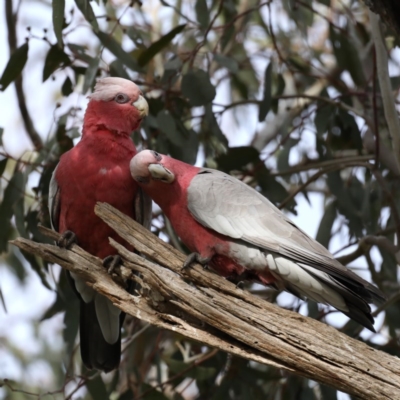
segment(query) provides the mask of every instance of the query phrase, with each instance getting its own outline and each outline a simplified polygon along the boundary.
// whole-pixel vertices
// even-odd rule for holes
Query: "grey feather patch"
[[[109,299],[97,293],[96,293],[94,301],[95,301],[96,314],[103,336],[107,343],[112,344],[116,343],[119,338],[120,332],[120,324],[119,320],[121,312],[117,307],[115,307]]]

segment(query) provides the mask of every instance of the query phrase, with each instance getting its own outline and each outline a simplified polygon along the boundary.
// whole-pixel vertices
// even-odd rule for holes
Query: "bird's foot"
[[[122,260],[120,256],[118,255],[112,255],[105,257],[103,260],[103,265],[107,270],[108,273],[116,283],[124,287],[126,286],[127,278],[128,278],[124,273],[122,269]]]
[[[228,276],[226,279],[231,282],[235,284],[237,289],[242,289],[243,291],[246,281],[250,281],[254,280],[254,275],[255,274],[250,271],[245,271],[239,274]]]
[[[188,268],[194,263],[198,263],[202,265],[204,269],[208,268],[208,265],[206,265],[210,262],[211,258],[212,257],[202,257],[199,253],[195,252],[189,254],[186,259],[183,265],[182,270],[184,270]]]
[[[69,249],[72,244],[76,244],[77,242],[77,238],[74,232],[70,231],[71,230],[67,230],[62,233],[61,238],[56,241],[57,245],[61,248]]]
[[[120,256],[118,255],[109,255],[103,259],[103,265],[107,270],[107,272],[111,275],[114,273],[119,273],[120,267],[122,265],[122,261]]]

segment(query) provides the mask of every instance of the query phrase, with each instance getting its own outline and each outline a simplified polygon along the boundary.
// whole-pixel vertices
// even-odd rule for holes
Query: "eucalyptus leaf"
[[[182,94],[189,99],[190,103],[194,106],[202,106],[207,104],[211,102],[215,97],[216,93],[216,89],[211,83],[209,75],[205,71],[201,70],[191,70],[183,76],[181,86]]]
[[[62,32],[64,23],[64,20],[65,0],[53,0],[52,3],[52,16],[54,32],[57,39],[58,46],[62,49],[64,45],[63,42]]]
[[[270,62],[266,68],[264,76],[264,83],[263,98],[259,105],[259,111],[258,118],[259,122],[260,122],[264,121],[271,107],[272,91],[272,63]]]
[[[21,46],[13,53],[8,61],[6,66],[0,79],[0,90],[3,91],[8,87],[8,85],[19,77],[26,63],[28,56],[29,47],[29,43],[27,42]]]
[[[151,44],[149,48],[143,51],[138,58],[138,63],[140,67],[144,66],[157,54],[162,50],[174,39],[176,35],[183,31],[187,24],[183,24],[176,27],[157,41]]]

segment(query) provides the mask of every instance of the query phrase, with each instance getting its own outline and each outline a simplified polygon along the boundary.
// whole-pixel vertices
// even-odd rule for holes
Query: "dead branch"
[[[400,360],[349,337],[322,323],[276,306],[237,288],[231,283],[198,265],[186,271],[180,270],[185,256],[109,205],[100,203],[94,211],[148,259],[132,254],[113,240],[112,243],[122,257],[126,268],[141,272],[142,296],[133,296],[117,285],[106,272],[99,259],[87,253],[74,244],[70,251],[46,244],[40,244],[21,238],[11,242],[24,250],[79,274],[87,280],[88,284],[109,298],[117,306],[126,313],[162,328],[168,329],[205,344],[242,357],[286,370],[331,386],[363,399],[376,400],[400,398]]]

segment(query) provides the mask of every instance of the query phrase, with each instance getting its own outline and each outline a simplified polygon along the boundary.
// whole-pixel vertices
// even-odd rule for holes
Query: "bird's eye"
[[[157,161],[161,161],[162,158],[160,154],[155,151],[152,151],[153,154]]]
[[[130,100],[128,96],[126,94],[122,93],[118,93],[115,97],[114,99],[117,103],[122,104],[126,103]]]

